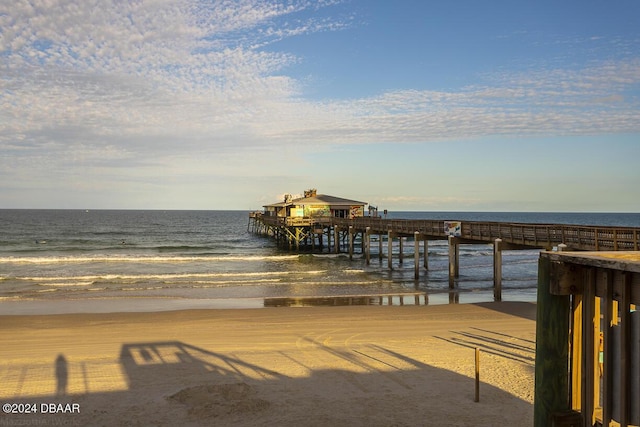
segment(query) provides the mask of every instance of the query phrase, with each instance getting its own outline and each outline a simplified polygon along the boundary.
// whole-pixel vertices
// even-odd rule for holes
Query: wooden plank
[[[573,295],[572,307],[571,340],[571,388],[570,392],[571,400],[571,408],[577,411],[581,411],[582,405],[582,362],[583,358],[582,347],[582,339],[583,335],[582,324],[582,304],[583,298],[581,294]]]
[[[593,324],[593,346],[591,370],[593,376],[592,399],[592,403],[594,410],[592,418],[592,423],[595,424],[599,413],[601,417],[600,398],[600,387],[601,383],[599,357],[600,351],[601,314],[601,305],[602,299],[594,296],[594,311],[592,320]],[[595,283],[595,278],[593,282]]]
[[[640,253],[634,252],[617,252],[613,251],[587,252],[577,252],[566,251],[562,252],[548,252],[548,256],[554,261],[574,264],[623,271],[628,271],[640,273]]]
[[[628,404],[630,391],[629,383],[630,361],[630,350],[629,346],[630,340],[630,305],[631,283],[631,273],[625,273],[623,281],[624,282],[620,305],[620,363],[619,396],[620,412],[618,421],[621,427],[627,427],[629,422],[628,416],[629,412]]]
[[[618,314],[614,311],[613,296],[613,272],[607,271],[603,273],[605,276],[605,295],[602,300],[603,310],[603,321],[602,340],[599,347],[599,351],[602,351],[602,360],[599,360],[600,368],[600,374],[604,385],[602,389],[603,394],[602,399],[602,415],[603,413],[602,421],[604,426],[609,426],[612,419],[613,391],[613,362],[614,358],[613,333],[614,316],[617,321]]]
[[[583,274],[584,267],[579,265],[555,261],[551,263],[551,275],[550,292],[555,295],[566,295],[579,294],[583,293],[584,284],[583,279]]]
[[[582,361],[582,386],[581,384],[582,394],[581,411],[587,426],[592,426],[595,421],[594,394],[595,383],[594,372],[595,359],[594,354],[595,349],[594,340],[595,290],[595,269],[591,268],[584,270],[585,282],[585,286],[583,294],[583,300],[582,327],[583,333],[582,352],[583,356]]]

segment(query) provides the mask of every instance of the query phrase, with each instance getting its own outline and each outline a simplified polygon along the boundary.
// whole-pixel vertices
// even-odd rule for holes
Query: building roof
[[[264,207],[283,207],[291,205],[292,204],[289,200],[289,202],[281,202],[265,205],[262,206]]]
[[[304,197],[293,199],[287,202],[282,202],[265,205],[263,207],[282,207],[294,205],[337,205],[344,206],[361,205],[363,206],[369,203],[347,199],[329,195],[315,194],[309,197]]]
[[[329,195],[318,194],[310,197],[305,197],[299,198],[292,200],[292,204],[317,205],[365,205],[368,203],[359,201],[347,199]]]

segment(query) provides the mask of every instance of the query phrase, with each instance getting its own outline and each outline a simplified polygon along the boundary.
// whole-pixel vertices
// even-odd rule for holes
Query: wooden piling
[[[420,232],[416,231],[414,233],[414,279],[417,280],[419,279],[419,258],[420,260],[419,251],[419,242],[420,244],[419,237]]]
[[[502,301],[502,239],[498,238],[499,239],[495,239],[493,247],[493,269],[494,291],[494,301]]]
[[[370,227],[366,227],[365,235],[364,238],[365,250],[366,264],[369,265],[370,263],[370,255],[371,241],[370,237],[371,235],[371,231]]]
[[[423,236],[424,245],[423,243],[424,249],[424,256],[423,265],[425,270],[428,270],[428,240],[426,236]]]
[[[454,279],[459,276],[459,268],[458,264],[459,258],[459,253],[458,242],[454,236],[448,236],[449,250],[449,287],[453,288],[455,283]]]
[[[388,269],[391,270],[393,269],[392,264],[392,240],[393,233],[390,231],[388,231],[388,235],[387,239],[388,245],[388,255],[387,253],[388,261]]]
[[[349,226],[348,230],[349,236],[349,259],[352,260],[353,258],[354,247],[354,243],[353,226]]]

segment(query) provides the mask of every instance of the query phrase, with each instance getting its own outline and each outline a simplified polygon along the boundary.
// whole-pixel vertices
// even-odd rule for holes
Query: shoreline
[[[59,414],[0,414],[0,422],[64,422],[79,425],[180,425],[195,426],[217,424],[246,426],[279,425],[334,425],[374,426],[439,424],[446,418],[446,425],[531,425],[533,414],[533,377],[535,353],[535,303],[519,302],[408,306],[351,306],[262,309],[193,309],[172,311],[42,315],[1,315],[0,326],[4,344],[0,350],[0,396],[4,402],[79,404],[80,413]],[[474,403],[474,347],[481,348],[481,377],[480,402]]]
[[[71,299],[60,299],[0,300],[0,315],[47,315],[81,313],[158,312],[195,309],[213,309],[217,310],[270,308],[288,306],[308,307],[315,306],[341,306],[380,305],[384,306],[470,304],[494,302],[493,289],[480,291],[446,291],[429,293],[415,292],[384,294],[324,295],[278,297],[204,298],[148,297],[137,296]],[[534,298],[523,298],[523,294],[516,293],[503,295],[503,302],[535,302]]]

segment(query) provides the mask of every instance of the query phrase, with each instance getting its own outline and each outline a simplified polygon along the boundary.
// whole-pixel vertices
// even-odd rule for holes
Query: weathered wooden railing
[[[462,221],[459,238],[470,242],[491,243],[500,238],[506,243],[528,247],[550,249],[559,244],[565,244],[568,249],[592,251],[640,251],[640,227],[630,227],[580,226],[576,225]],[[269,226],[299,227],[328,226],[346,228],[350,226],[359,231],[363,231],[368,228],[372,234],[385,234],[390,231],[398,235],[413,236],[415,232],[431,239],[446,239],[449,235],[442,220],[415,220],[387,219],[372,217],[361,217],[352,219],[327,217],[313,218],[288,218],[265,216],[258,213],[252,213],[252,218]]]
[[[536,374],[534,413],[534,426],[635,426],[640,425],[640,310],[640,252],[542,252],[540,258],[537,317]]]
[[[550,249],[559,244],[565,244],[568,249],[598,251],[615,250],[640,250],[640,228],[628,227],[610,227],[582,226],[558,224],[539,224],[465,221],[461,223],[460,238],[481,243],[492,242],[499,238],[508,243],[525,246]],[[416,232],[434,239],[446,239],[449,235],[444,227],[444,220],[407,220],[361,217],[352,219],[338,218],[320,218],[310,221],[325,225],[344,227],[352,226],[361,231],[368,227],[372,234],[392,232],[411,236]]]

